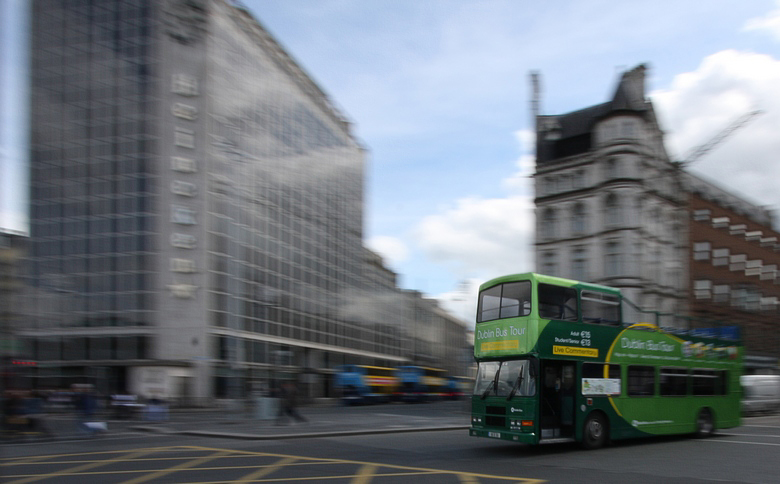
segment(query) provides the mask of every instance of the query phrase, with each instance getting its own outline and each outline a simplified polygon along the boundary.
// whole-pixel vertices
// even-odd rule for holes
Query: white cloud
[[[531,198],[524,196],[511,196],[506,198],[487,199],[472,197],[458,200],[456,206],[438,214],[425,217],[413,232],[417,243],[429,259],[447,266],[458,278],[473,277],[483,279],[506,273],[527,271],[531,268],[533,257],[530,250],[534,226],[533,203]]]
[[[366,244],[369,248],[383,257],[385,264],[391,267],[396,267],[407,259],[409,255],[409,250],[405,243],[399,238],[388,236],[375,236],[366,241]]]
[[[691,165],[691,170],[703,174],[729,191],[762,205],[780,205],[780,194],[777,189],[777,181],[780,177],[780,164],[776,153],[780,153],[780,140],[775,129],[780,123],[780,61],[767,55],[733,50],[725,50],[706,57],[696,71],[677,75],[670,89],[657,91],[651,94],[666,132],[666,145],[673,157],[679,160],[697,146],[706,143],[739,117],[754,109],[760,109],[765,113],[730,135],[708,153]]]
[[[759,31],[766,31],[777,40],[780,41],[780,1],[777,1],[778,8],[761,17],[754,18],[747,21],[744,26],[743,30],[748,31],[756,30]]]

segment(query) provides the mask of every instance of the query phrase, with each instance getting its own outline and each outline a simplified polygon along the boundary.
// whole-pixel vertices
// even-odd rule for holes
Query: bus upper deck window
[[[618,325],[620,322],[620,300],[618,296],[599,292],[583,290],[581,294],[582,304],[583,321],[593,323]]]
[[[575,289],[547,284],[539,284],[539,317],[546,319],[550,319],[574,321],[578,320],[578,310],[577,293]]]
[[[521,281],[502,284],[489,288],[481,292],[479,296],[478,307],[478,322],[483,322],[506,318],[529,316],[531,309],[531,305],[530,300],[531,296],[530,281]]]

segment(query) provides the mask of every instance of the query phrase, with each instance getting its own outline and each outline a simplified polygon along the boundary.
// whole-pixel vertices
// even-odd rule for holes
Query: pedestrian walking
[[[76,396],[75,407],[77,413],[78,425],[81,432],[89,435],[93,435],[100,431],[106,431],[107,427],[105,422],[99,422],[95,421],[95,416],[98,405],[97,397],[91,387],[83,387]]]
[[[44,407],[44,398],[39,392],[35,391],[23,400],[24,413],[28,421],[28,431],[34,433],[40,434],[46,437],[52,437],[53,433],[47,424],[46,415]]]
[[[297,411],[298,390],[294,382],[286,382],[282,385],[281,392],[281,403],[277,420],[277,426],[288,419],[286,418],[291,418],[299,422],[307,422],[309,421]]]

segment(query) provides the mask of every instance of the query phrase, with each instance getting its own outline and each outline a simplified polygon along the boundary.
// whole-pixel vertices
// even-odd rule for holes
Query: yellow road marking
[[[87,470],[117,462],[131,460],[135,457],[148,454],[156,450],[152,449],[150,450],[145,450],[125,455],[117,458],[94,462],[52,473],[44,474],[15,481],[9,484],[24,484],[39,481],[47,478],[67,475],[79,473]]]
[[[226,482],[249,483],[301,481],[320,481],[338,479],[353,479],[353,483],[365,484],[378,477],[418,476],[439,474],[457,476],[461,482],[469,484],[478,483],[480,478],[492,479],[529,484],[539,484],[547,481],[544,480],[424,468],[340,459],[320,458],[271,453],[221,449],[197,446],[175,446],[143,449],[127,455],[127,451],[112,451],[66,454],[21,458],[15,462],[8,458],[0,459],[7,462],[4,466],[25,465],[33,460],[50,459],[46,464],[72,464],[72,461],[63,462],[51,460],[57,458],[94,455],[123,454],[103,461],[80,461],[88,464],[57,472],[31,476],[5,476],[9,477],[29,477],[12,484],[20,484],[63,475],[75,476],[149,473],[121,484],[138,484],[176,472],[190,469],[196,471],[239,469],[257,469],[256,471],[233,481],[208,481],[198,482],[187,480],[192,484],[222,484]],[[281,468],[289,466],[326,465],[347,464],[360,466],[357,474],[336,476],[323,476],[265,479],[264,477]],[[170,468],[156,471],[139,469],[117,471],[83,472],[97,467],[119,462],[135,461],[140,462],[174,459],[192,459]],[[272,464],[266,465],[259,469],[257,465],[241,466],[228,466],[191,468],[215,459],[232,458],[273,457],[280,459]],[[211,452],[212,454],[196,459],[189,457],[157,457],[142,459],[137,458],[155,452]],[[384,468],[387,472],[376,472]]]
[[[266,453],[238,450],[234,450],[233,453],[263,456],[273,456],[282,458],[286,457],[294,459],[326,462],[352,464],[359,465],[373,464],[382,467],[412,471],[417,471],[413,474],[442,474],[472,476],[475,478],[499,479],[527,484],[541,484],[548,481],[541,479],[524,478],[503,476],[437,469],[422,468],[389,464],[375,463],[341,459],[319,458],[272,453]],[[199,449],[211,451],[216,451],[221,449],[207,447],[195,446],[187,446],[192,449]],[[274,479],[274,481],[284,481],[289,479]],[[206,483],[197,483],[200,484],[208,484]]]
[[[377,469],[377,466],[373,464],[364,464],[359,470],[357,474],[352,481],[352,484],[366,484],[370,483]]]
[[[461,482],[465,484],[478,484],[480,481],[473,476],[469,475],[465,475],[459,474],[458,477],[460,481]]]
[[[259,479],[251,481],[252,483],[279,482],[295,482],[314,481],[316,482],[328,480],[342,480],[357,477],[354,475],[337,475],[335,476],[322,476],[300,477],[279,478]],[[375,474],[374,477],[395,477],[418,476],[422,476],[440,474],[455,474],[452,472],[440,472],[413,472],[385,473]],[[223,481],[202,481],[200,482],[188,481],[188,484],[222,484],[231,483],[235,481]],[[504,478],[498,478],[512,481],[519,481],[515,478]]]
[[[68,473],[67,476],[97,476],[106,475],[129,474],[141,474],[161,471],[159,469],[125,469],[127,470],[105,471]],[[243,470],[258,469],[258,464],[253,465],[233,466],[199,467],[196,471],[225,470]],[[307,462],[305,463],[299,463],[289,464],[293,466],[335,465],[339,463],[331,462]],[[16,475],[7,475],[3,477],[10,478],[35,477],[41,474],[18,474]],[[220,457],[222,459],[230,456]],[[246,458],[251,456],[242,456]],[[142,463],[142,460],[137,461]]]
[[[239,483],[247,483],[252,482],[256,479],[263,477],[272,473],[279,469],[296,462],[299,459],[291,458],[282,458],[273,464],[260,469],[252,473],[246,475],[232,482]]]
[[[23,465],[36,464],[40,464],[40,461],[50,456],[43,455],[41,456],[32,456],[21,458],[23,460],[20,462],[0,463],[0,467],[12,465]],[[2,460],[7,460],[6,458]]]
[[[181,464],[133,479],[124,482],[121,484],[138,484],[164,476],[169,474],[188,469],[221,457],[230,454],[230,452],[222,450],[201,458],[188,461]]]
[[[125,448],[124,450],[102,451],[83,452],[77,453],[57,454],[32,457],[23,457],[19,458],[15,457],[10,457],[0,458],[0,461],[14,461],[20,459],[26,459],[43,457],[56,458],[96,455],[115,454],[126,454],[129,450]],[[194,446],[168,446],[166,447],[160,447],[146,448],[141,450],[153,452],[171,452],[185,450],[191,450]]]

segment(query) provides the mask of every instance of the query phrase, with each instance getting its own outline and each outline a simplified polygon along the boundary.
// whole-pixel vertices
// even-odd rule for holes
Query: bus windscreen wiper
[[[517,377],[515,383],[507,397],[507,401],[511,400],[519,388],[522,383],[524,379],[523,372],[525,367],[521,366]]]
[[[484,400],[488,395],[492,387],[493,387],[495,383],[494,379],[493,381],[491,381],[481,396],[481,400],[482,398]]]
[[[491,389],[492,388],[496,389],[497,392],[497,383],[500,371],[500,366],[499,364],[499,369],[497,370],[493,380],[490,383],[483,393],[481,397],[484,400],[488,395]]]

